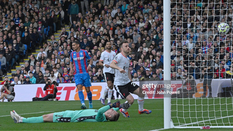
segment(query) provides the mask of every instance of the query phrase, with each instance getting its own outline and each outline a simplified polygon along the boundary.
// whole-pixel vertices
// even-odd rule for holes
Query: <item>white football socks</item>
[[[144,109],[143,108],[144,102],[144,98],[138,97],[138,98],[137,102],[138,100],[139,111],[143,111]]]
[[[113,90],[112,89],[108,89],[108,103],[112,102],[111,101]]]
[[[108,87],[105,88],[107,89],[105,89],[103,94],[101,98],[104,99],[105,99],[105,95],[106,96],[108,91]]]

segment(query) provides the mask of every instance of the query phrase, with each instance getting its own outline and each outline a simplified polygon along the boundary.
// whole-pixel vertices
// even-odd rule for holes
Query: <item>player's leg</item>
[[[108,92],[108,88],[109,89],[107,86],[104,90],[103,94],[102,94],[100,99],[101,103],[101,104],[105,105],[105,98]]]
[[[113,92],[113,79],[114,79],[112,74],[108,73],[106,76],[108,81],[107,82],[108,88],[109,86],[108,95],[108,104],[111,104],[111,100]]]
[[[123,86],[116,86],[117,93],[118,91],[119,93],[120,94],[122,98],[126,99],[127,101],[121,105],[122,109],[121,107],[120,111],[124,117],[129,117],[129,114],[127,110],[133,103],[134,101],[134,99],[132,95],[130,95],[128,88],[129,84],[127,84]]]
[[[75,78],[76,88],[77,86],[79,98],[82,105],[81,107],[82,109],[86,109],[85,102],[84,101],[83,86],[83,82],[81,77],[83,76],[79,75],[75,74],[74,76]]]
[[[86,109],[86,107],[84,99],[83,89],[83,85],[77,85],[78,93],[81,104],[82,104],[81,109]]]
[[[135,94],[138,95],[138,101],[137,99],[138,103],[138,107],[139,109],[138,110],[139,114],[144,114],[142,113],[150,114],[151,112],[151,110],[148,110],[143,108],[144,104],[144,96],[145,96],[142,92],[142,90],[137,84],[133,83],[131,83],[130,90],[130,92]]]
[[[93,108],[92,101],[92,93],[90,89],[91,85],[91,82],[89,74],[85,74],[84,79],[84,84],[87,94],[87,95],[89,102],[89,108]]]
[[[42,116],[36,117],[32,117],[26,118],[22,117],[19,115],[18,115],[14,110],[10,112],[10,114],[12,118],[15,122],[16,123],[38,123],[49,122],[53,122],[53,113],[44,115]]]
[[[103,105],[105,105],[105,98],[108,92],[109,88],[107,86],[104,90],[104,92],[101,97],[100,100]],[[106,83],[107,81],[106,72],[105,74],[104,72],[104,76]]]

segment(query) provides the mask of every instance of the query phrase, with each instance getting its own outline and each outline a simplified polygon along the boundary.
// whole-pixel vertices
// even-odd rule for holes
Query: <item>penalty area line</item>
[[[45,113],[52,112],[54,111],[41,111],[40,112],[36,112],[26,113],[22,113],[18,115],[23,115],[36,114]],[[9,117],[11,115],[4,115],[0,116],[0,118],[5,117]]]

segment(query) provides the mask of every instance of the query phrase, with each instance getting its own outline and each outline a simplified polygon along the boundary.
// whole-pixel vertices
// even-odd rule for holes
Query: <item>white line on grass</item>
[[[177,127],[174,127],[178,129],[179,128],[199,128],[202,126],[198,127],[200,126],[196,127],[184,127],[186,126],[200,123],[210,121],[221,119],[233,117],[233,115],[229,116],[228,116],[216,118],[206,120],[194,122],[193,123],[183,124]],[[162,128],[161,129],[151,130],[149,131],[156,131],[167,130],[163,128]],[[211,126],[209,127],[216,128],[221,128],[218,126]],[[224,127],[226,126],[223,127],[222,128],[232,128],[233,127]],[[172,129],[171,127],[170,129]]]
[[[22,113],[18,115],[22,115],[35,114],[43,113],[50,112],[54,112],[52,111],[43,111],[39,112],[35,112],[27,113]],[[5,117],[11,116],[9,115],[3,115],[1,116],[0,117],[0,118]]]

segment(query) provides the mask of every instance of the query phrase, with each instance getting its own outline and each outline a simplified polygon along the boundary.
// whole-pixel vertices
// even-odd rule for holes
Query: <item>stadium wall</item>
[[[43,88],[45,84],[23,84],[21,85],[15,85],[14,89],[16,94],[14,101],[32,101],[33,96],[34,97],[44,97],[45,95],[45,91],[44,93]],[[141,82],[134,82],[137,84],[142,86],[143,92],[145,95],[145,99],[158,99],[163,98],[163,94],[162,92],[164,87],[163,82],[164,81],[145,81]],[[69,83],[65,84],[59,84],[58,89],[57,95],[57,99],[61,101],[78,100],[79,100],[77,90],[74,83]],[[213,79],[212,82],[212,91],[213,97],[217,97],[217,93],[221,92],[222,87],[231,87],[231,80],[229,79]],[[93,96],[93,100],[99,100],[101,95],[106,87],[107,87],[107,83],[99,82],[101,83],[92,83],[91,91],[92,91]],[[175,81],[171,81],[171,92],[174,94],[179,88],[187,86],[188,85],[183,86],[184,82],[177,80]],[[197,91],[193,96],[194,98],[201,97],[203,92],[203,81],[197,80],[196,81],[196,85]],[[84,91],[84,96],[87,101],[87,96],[85,90]],[[133,95],[134,98],[137,99],[137,95]],[[113,94],[116,95],[116,93]]]

